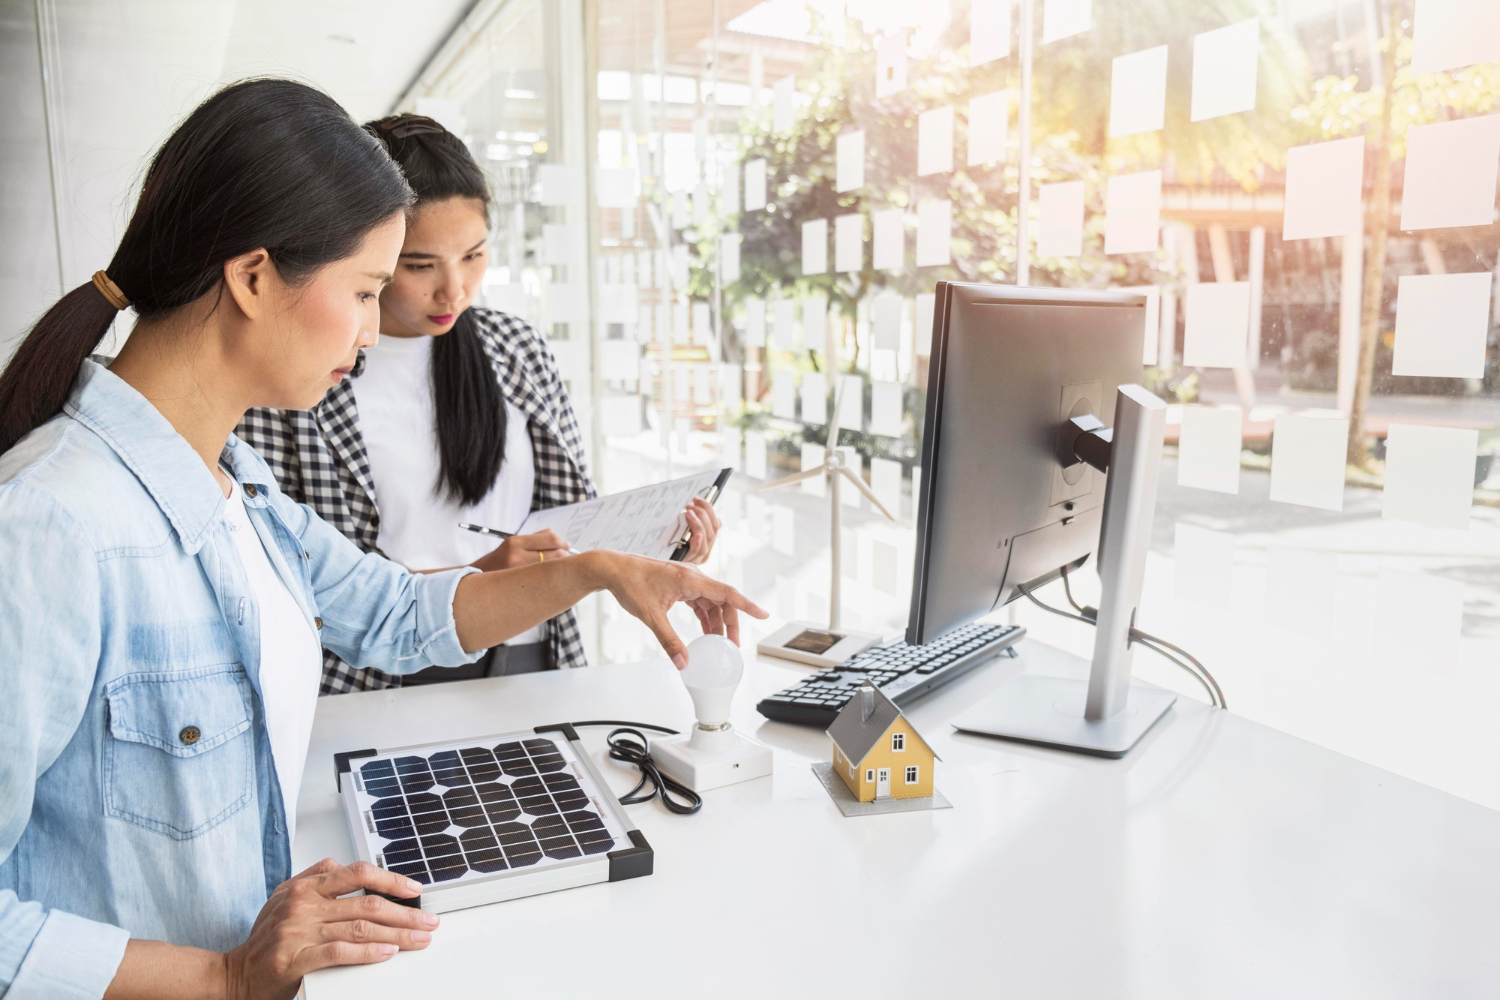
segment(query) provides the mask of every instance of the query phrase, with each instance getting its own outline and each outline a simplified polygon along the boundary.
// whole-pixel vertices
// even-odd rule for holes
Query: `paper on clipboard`
[[[577,503],[532,512],[517,533],[526,534],[552,529],[578,552],[606,549],[662,559],[672,559],[688,528],[683,512],[695,495],[716,499],[731,473],[731,469],[719,469]]]

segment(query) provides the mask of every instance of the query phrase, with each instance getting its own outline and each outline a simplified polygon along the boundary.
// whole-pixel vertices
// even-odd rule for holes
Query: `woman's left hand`
[[[707,561],[722,523],[716,514],[713,504],[700,497],[694,497],[684,513],[690,532],[689,549],[682,561],[695,564],[702,564]]]

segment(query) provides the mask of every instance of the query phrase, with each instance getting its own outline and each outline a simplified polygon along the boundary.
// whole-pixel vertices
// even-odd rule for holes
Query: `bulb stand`
[[[722,728],[704,729],[695,724],[690,733],[652,739],[649,746],[652,757],[661,772],[697,792],[769,775],[772,769],[772,754],[768,747],[740,733],[726,723]]]

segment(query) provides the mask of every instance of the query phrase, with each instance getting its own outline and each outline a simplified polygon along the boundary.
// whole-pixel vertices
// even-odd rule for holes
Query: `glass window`
[[[914,765],[905,767],[905,784],[914,784],[919,783],[919,766]]]
[[[905,747],[905,733],[893,733],[891,739],[891,749],[894,751],[904,751]]]

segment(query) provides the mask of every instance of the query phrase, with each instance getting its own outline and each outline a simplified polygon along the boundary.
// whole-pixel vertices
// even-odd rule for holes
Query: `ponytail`
[[[0,375],[0,454],[8,450],[33,429],[58,414],[69,397],[83,360],[93,352],[119,312],[92,282],[69,291],[39,319]]]

